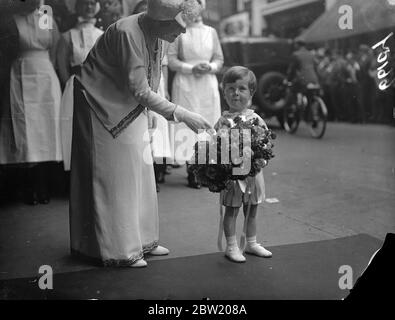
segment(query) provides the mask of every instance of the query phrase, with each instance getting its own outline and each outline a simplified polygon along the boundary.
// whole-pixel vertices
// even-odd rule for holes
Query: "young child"
[[[235,262],[245,262],[246,260],[238,246],[236,236],[236,221],[239,210],[242,205],[245,217],[249,219],[246,222],[246,238],[247,242],[245,252],[262,257],[271,257],[272,253],[257,243],[256,237],[257,233],[256,222],[257,206],[264,200],[265,194],[265,189],[262,171],[254,177],[249,177],[243,181],[234,181],[232,186],[221,192],[222,205],[226,206],[223,226],[227,244],[225,252],[226,257]],[[239,116],[248,120],[256,118],[259,119],[259,124],[267,128],[265,123],[250,107],[252,103],[252,98],[256,91],[257,83],[254,73],[245,67],[237,66],[231,68],[224,74],[222,84],[225,99],[229,107],[229,111],[225,111],[215,126],[216,131],[225,125],[229,127],[235,118]],[[247,217],[248,206],[251,209]],[[247,204],[250,200],[250,205]]]

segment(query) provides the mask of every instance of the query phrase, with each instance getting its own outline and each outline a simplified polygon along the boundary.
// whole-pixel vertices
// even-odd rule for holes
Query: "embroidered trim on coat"
[[[145,109],[145,107],[140,104],[134,109],[125,117],[114,127],[110,130],[111,135],[112,133],[113,138],[117,138],[122,131],[140,115]]]
[[[155,241],[147,245],[143,246],[142,250],[128,259],[118,260],[114,259],[102,260],[100,258],[96,258],[90,257],[80,252],[73,249],[71,250],[72,254],[82,258],[88,259],[93,262],[99,263],[105,267],[128,267],[135,263],[138,260],[143,258],[144,254],[149,252],[158,247],[159,243],[158,241]]]
[[[144,248],[138,253],[130,258],[126,260],[117,260],[113,259],[105,260],[103,261],[103,265],[106,267],[126,267],[130,266],[136,262],[138,260],[143,258],[144,253],[147,253],[151,251],[159,245],[158,241],[155,241],[150,244],[142,247]]]

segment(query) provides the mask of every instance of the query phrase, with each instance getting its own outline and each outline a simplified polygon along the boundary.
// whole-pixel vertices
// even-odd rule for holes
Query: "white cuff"
[[[211,72],[216,73],[218,70],[218,65],[214,62],[213,62],[209,63],[209,64],[211,68]]]
[[[192,70],[194,66],[190,64],[186,63],[182,63],[182,70],[181,72],[185,74],[192,74]]]
[[[173,118],[175,123],[179,123],[182,122],[178,119],[177,119],[176,115],[176,111],[178,107],[178,105],[175,105],[175,108],[173,112]]]

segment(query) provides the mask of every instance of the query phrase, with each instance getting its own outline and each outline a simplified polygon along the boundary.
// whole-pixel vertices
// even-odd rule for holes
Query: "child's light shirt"
[[[256,205],[262,203],[265,199],[265,184],[262,170],[254,177],[248,177],[242,181],[233,181],[231,186],[221,192],[222,200],[223,198],[222,205],[230,207],[241,207],[243,203],[247,204],[250,199],[252,205]],[[267,128],[265,121],[251,109],[246,109],[241,112],[230,113],[229,111],[225,111],[217,122],[214,127],[217,131],[225,127],[230,128],[234,125],[234,119],[239,116],[244,121],[255,119],[259,119],[259,125]]]
[[[234,119],[237,117],[241,117],[243,121],[245,121],[253,119],[258,119],[259,121],[259,125],[264,126],[267,130],[268,128],[264,120],[257,114],[251,109],[246,109],[241,112],[236,112],[232,113],[228,111],[224,111],[222,115],[217,122],[213,128],[217,131],[223,127],[224,126],[228,127],[228,128],[233,126],[234,124]]]

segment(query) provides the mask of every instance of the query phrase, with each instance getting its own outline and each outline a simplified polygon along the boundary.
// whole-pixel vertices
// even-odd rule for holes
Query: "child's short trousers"
[[[247,192],[243,193],[239,181],[234,181],[233,186],[220,192],[223,200],[222,205],[230,207],[240,208],[243,204],[248,205],[249,196]],[[265,200],[265,187],[263,175],[262,171],[254,177],[249,177],[245,180],[247,185],[247,190],[249,189],[251,191],[250,198],[252,205],[257,205],[261,203]]]

